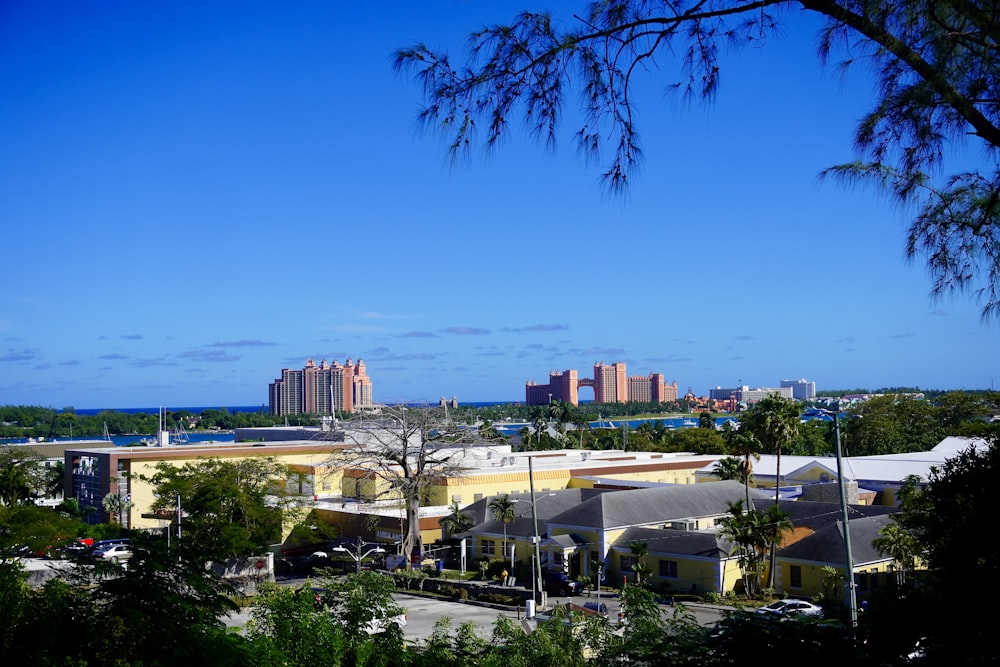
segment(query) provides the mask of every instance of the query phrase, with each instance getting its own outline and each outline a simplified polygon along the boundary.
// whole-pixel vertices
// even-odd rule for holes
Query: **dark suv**
[[[559,571],[542,571],[543,590],[548,594],[563,597],[569,597],[579,594],[582,589],[582,583],[572,579],[564,573]]]

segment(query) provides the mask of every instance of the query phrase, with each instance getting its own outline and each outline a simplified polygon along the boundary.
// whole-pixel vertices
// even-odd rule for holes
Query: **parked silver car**
[[[128,560],[132,555],[131,546],[128,544],[111,544],[97,547],[91,555],[98,560],[106,560],[115,563]]]
[[[807,601],[789,598],[776,601],[771,603],[756,610],[758,614],[770,614],[785,617],[803,616],[818,617],[822,616],[822,608]]]

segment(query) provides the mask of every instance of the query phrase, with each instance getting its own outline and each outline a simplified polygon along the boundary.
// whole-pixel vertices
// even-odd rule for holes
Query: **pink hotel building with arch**
[[[552,401],[561,401],[575,405],[579,405],[579,387],[591,387],[594,391],[594,401],[600,403],[622,403],[630,401],[656,403],[673,402],[677,400],[677,383],[666,384],[662,373],[652,373],[648,376],[626,376],[626,363],[618,362],[609,365],[599,362],[594,365],[593,378],[580,378],[577,370],[551,371],[548,384],[538,384],[534,381],[528,381],[525,386],[525,396],[527,405],[545,405]]]

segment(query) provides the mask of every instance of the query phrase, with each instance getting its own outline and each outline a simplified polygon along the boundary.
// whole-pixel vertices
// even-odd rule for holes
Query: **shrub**
[[[481,602],[510,606],[520,606],[521,602],[521,598],[520,598],[499,593],[482,593],[476,599]]]
[[[459,587],[446,584],[442,584],[437,587],[437,592],[442,595],[464,600],[468,599],[469,595],[468,591],[463,587]]]
[[[414,588],[418,590],[423,590],[424,583],[428,577],[425,573],[419,570],[399,570],[392,574],[397,586],[409,590]]]

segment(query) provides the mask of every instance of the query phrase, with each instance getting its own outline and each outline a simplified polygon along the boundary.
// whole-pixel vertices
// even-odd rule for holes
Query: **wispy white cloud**
[[[523,327],[505,327],[501,330],[507,332],[517,333],[528,332],[536,333],[541,332],[553,332],[569,330],[570,326],[563,324],[536,324]]]
[[[473,336],[486,335],[490,333],[489,329],[465,326],[454,326],[452,327],[448,327],[442,330],[442,333],[465,336],[469,335]]]
[[[208,362],[230,362],[239,360],[241,356],[229,354],[221,350],[213,350],[195,349],[179,353],[177,357],[185,359],[191,359]]]
[[[0,354],[0,362],[15,362],[32,361],[41,357],[38,349],[23,348],[19,349],[8,348],[8,349],[4,354]]]
[[[208,347],[265,347],[276,346],[276,343],[257,340],[240,340],[236,341],[221,341],[208,344]]]

